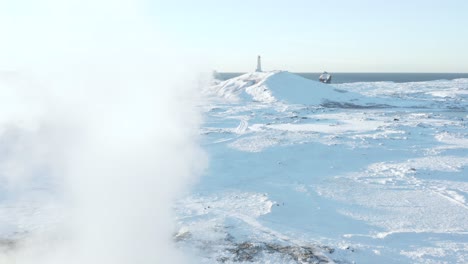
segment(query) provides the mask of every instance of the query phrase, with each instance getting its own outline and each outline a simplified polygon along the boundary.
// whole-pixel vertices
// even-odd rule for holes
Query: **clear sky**
[[[329,0],[325,1],[307,0],[187,0],[185,1],[161,1],[153,4],[149,12],[156,22],[164,25],[164,30],[179,42],[206,56],[206,61],[217,71],[245,72],[255,69],[256,55],[261,54],[265,70],[280,69],[298,72],[312,72],[326,70],[332,72],[468,72],[468,1],[464,0]]]
[[[63,24],[64,32],[71,36],[82,24],[81,31],[93,29],[93,23],[108,23],[104,30],[124,34],[126,25],[125,16],[132,17],[132,11],[139,18],[141,12],[145,12],[156,35],[160,37],[161,43],[169,39],[173,50],[183,50],[180,54],[200,54],[203,67],[219,71],[243,72],[255,70],[256,55],[261,55],[264,70],[282,69],[297,72],[317,72],[325,70],[332,72],[468,72],[468,0],[249,0],[38,0],[0,0],[0,33],[3,38],[0,42],[1,51],[8,54],[10,49],[24,46],[25,52],[34,53],[28,46],[38,46],[37,42],[13,40],[6,44],[8,34],[31,39],[41,40],[46,45],[61,41],[61,34],[50,38],[44,37],[43,31],[55,32],[49,27]],[[73,21],[76,29],[69,28],[62,20]],[[105,19],[114,16],[117,24]],[[57,18],[49,18],[50,14],[62,14]],[[12,20],[6,16],[19,16]],[[50,20],[49,26],[43,21]]]

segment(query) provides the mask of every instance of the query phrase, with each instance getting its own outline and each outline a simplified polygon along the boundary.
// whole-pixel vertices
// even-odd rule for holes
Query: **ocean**
[[[440,80],[451,80],[461,78],[468,78],[468,73],[329,73],[332,74],[332,83],[338,84],[342,83],[365,82],[393,82],[397,83],[412,82],[431,81]],[[239,76],[244,73],[225,73],[217,73],[217,78],[221,80],[225,80]],[[318,80],[321,73],[316,73],[312,72],[308,73],[307,72],[303,73],[295,73],[305,78],[313,80]]]

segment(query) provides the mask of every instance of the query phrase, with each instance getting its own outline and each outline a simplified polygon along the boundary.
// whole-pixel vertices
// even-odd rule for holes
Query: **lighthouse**
[[[256,72],[262,72],[261,65],[261,57],[260,54],[257,58],[257,65]]]

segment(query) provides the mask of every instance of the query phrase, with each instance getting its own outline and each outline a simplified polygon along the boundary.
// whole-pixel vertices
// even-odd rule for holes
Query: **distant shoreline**
[[[332,83],[338,84],[340,83],[363,82],[394,82],[398,83],[411,82],[433,81],[442,80],[451,80],[463,78],[468,78],[468,73],[396,73],[384,72],[380,73],[374,72],[367,73],[363,72],[331,72],[333,79]],[[225,80],[239,76],[245,73],[235,72],[217,72],[217,78],[221,80]],[[293,72],[293,73],[312,80],[317,80],[321,73],[319,72]]]

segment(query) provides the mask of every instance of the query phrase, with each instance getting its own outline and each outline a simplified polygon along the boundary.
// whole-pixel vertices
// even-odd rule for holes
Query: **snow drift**
[[[254,72],[245,74],[222,82],[214,85],[207,90],[208,94],[217,96],[231,100],[251,100],[264,103],[283,102],[294,104],[317,105],[329,102],[357,102],[362,101],[364,97],[359,94],[337,89],[333,86],[310,80],[286,71],[271,71],[269,72]]]

